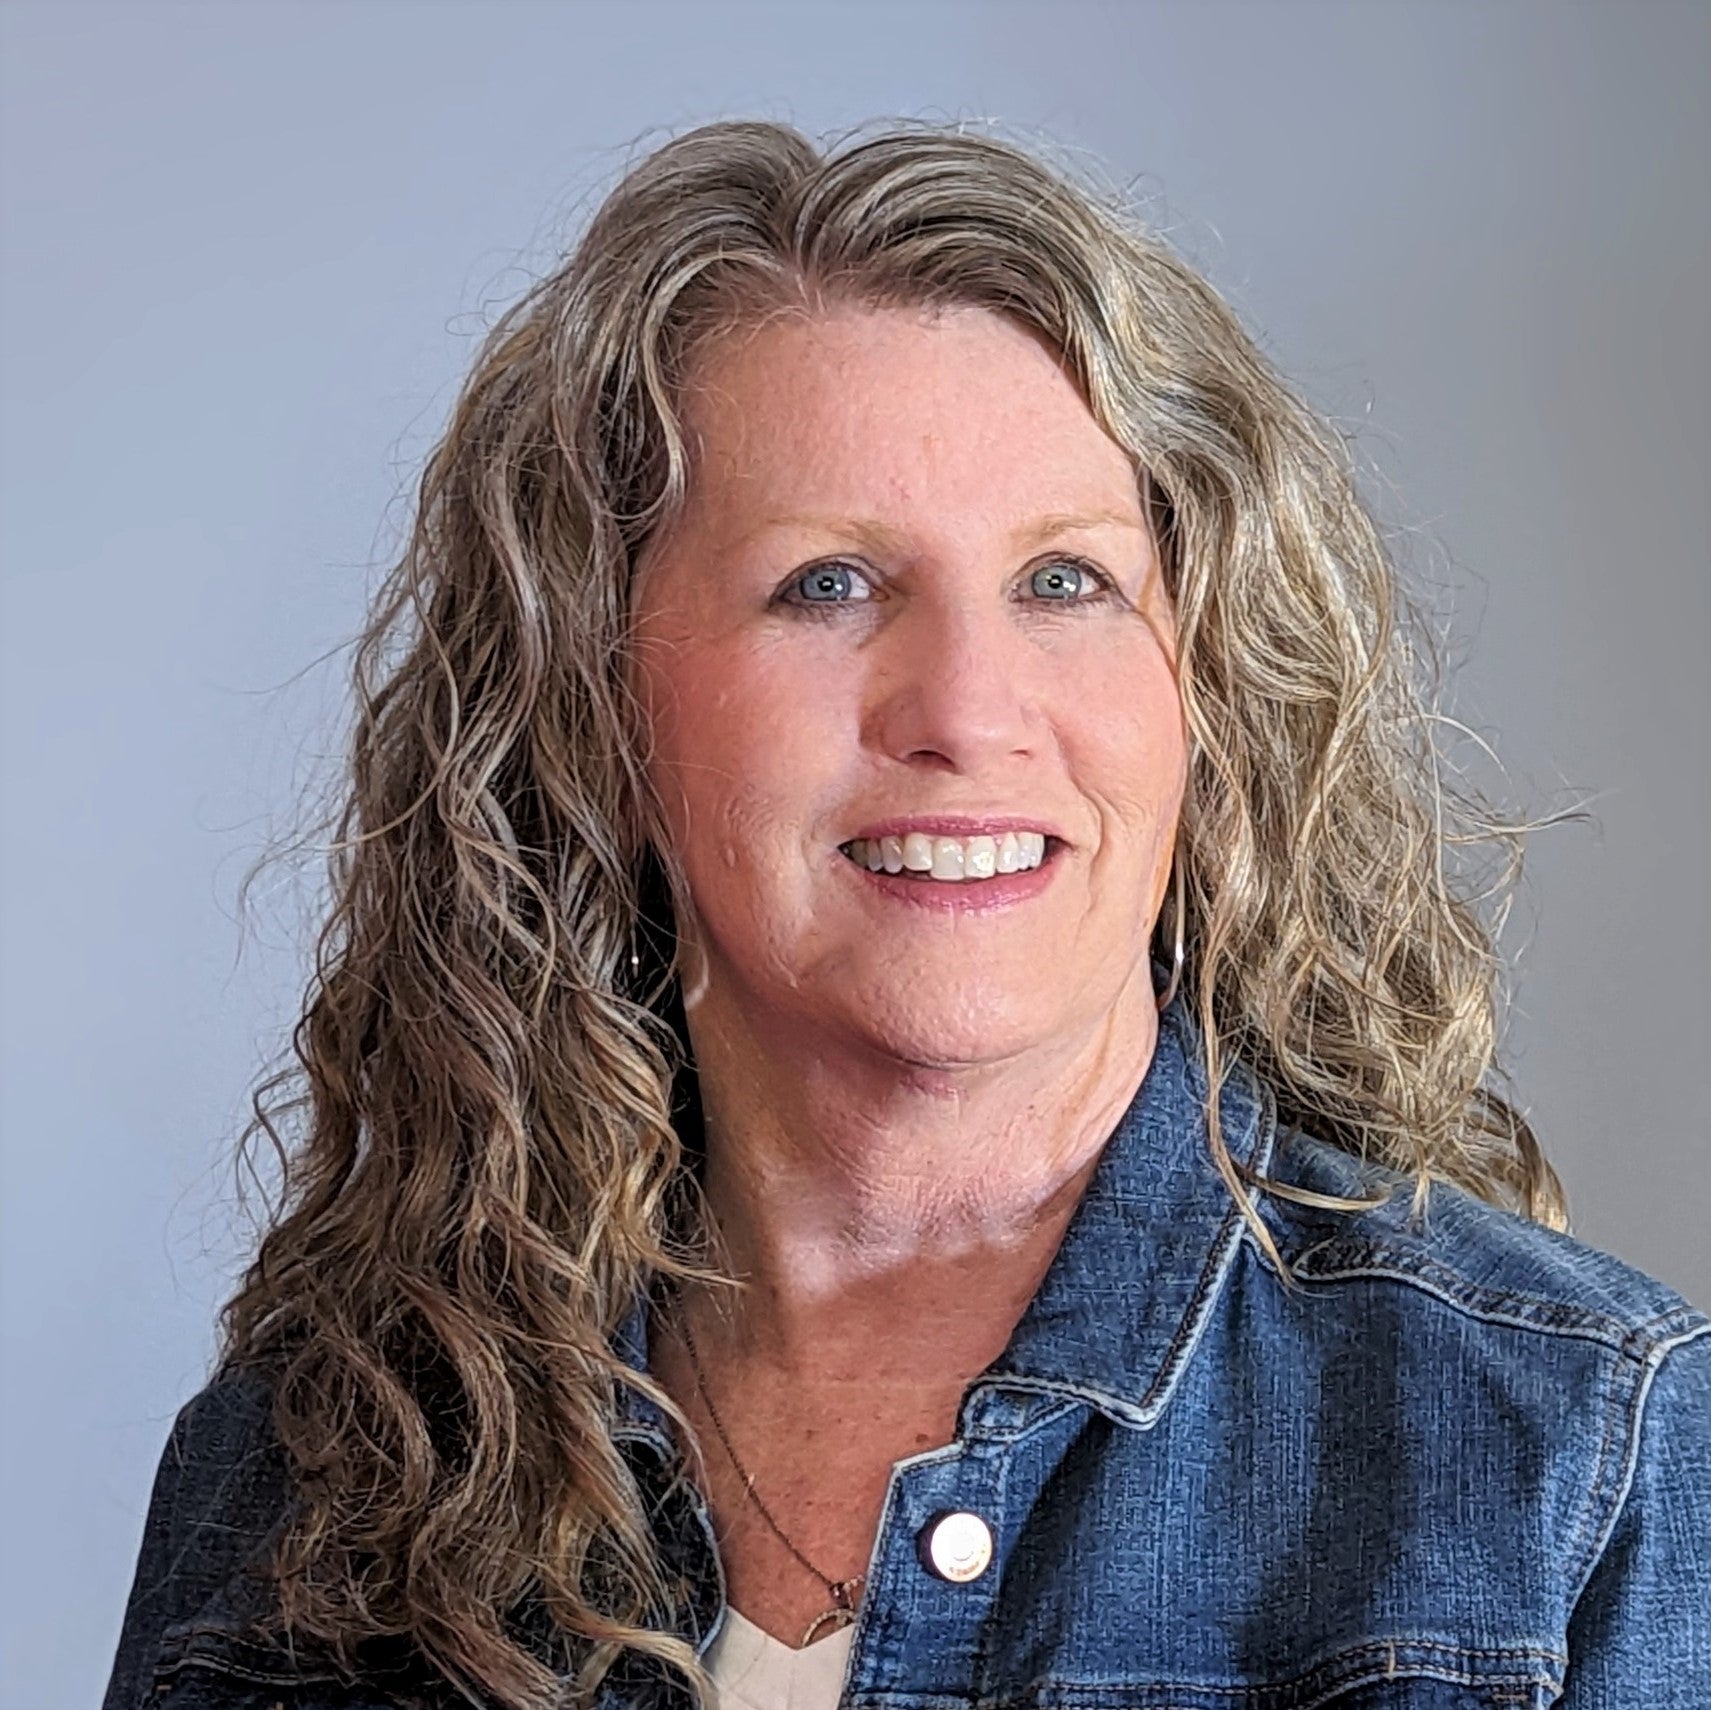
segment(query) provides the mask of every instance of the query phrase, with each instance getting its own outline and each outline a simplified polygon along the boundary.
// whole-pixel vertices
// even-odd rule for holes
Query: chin
[[[902,1062],[918,1067],[947,1070],[1003,1061],[1047,1044],[1063,1032],[1066,1019],[1041,1006],[1038,992],[1019,994],[1013,1003],[958,1004],[953,1000],[939,1010],[923,1000],[925,994],[918,991],[886,1008],[881,1000],[863,1008],[864,1029],[877,1048]]]

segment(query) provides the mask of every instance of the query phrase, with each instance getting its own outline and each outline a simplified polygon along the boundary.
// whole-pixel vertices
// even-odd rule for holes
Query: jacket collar
[[[1136,1093],[1107,1144],[1053,1260],[1005,1350],[980,1383],[1079,1397],[1123,1425],[1146,1429],[1156,1422],[1194,1353],[1240,1244],[1244,1218],[1212,1159],[1207,1114],[1209,1095],[1202,1040],[1182,994],[1162,1012],[1154,1055]],[[1224,1143],[1232,1159],[1263,1176],[1269,1168],[1276,1130],[1274,1104],[1264,1084],[1237,1058],[1226,1072],[1219,1105]]]
[[[1104,1149],[1050,1266],[1003,1353],[970,1388],[1057,1394],[1085,1401],[1121,1424],[1144,1429],[1154,1425],[1193,1355],[1240,1244],[1243,1216],[1210,1154],[1207,1077],[1202,1038],[1181,993],[1160,1016],[1157,1044],[1146,1074]],[[1268,1172],[1277,1130],[1271,1094],[1239,1058],[1230,1063],[1221,1094],[1222,1137],[1232,1158],[1262,1176]],[[669,1453],[670,1429],[663,1411],[624,1384],[620,1389],[620,1418]],[[647,1299],[638,1298],[613,1340],[614,1351],[634,1369],[647,1370]]]

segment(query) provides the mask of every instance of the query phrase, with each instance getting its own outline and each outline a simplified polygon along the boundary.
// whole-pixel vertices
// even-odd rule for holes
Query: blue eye
[[[830,563],[816,566],[798,576],[789,586],[801,595],[797,603],[829,605],[864,602],[872,597],[864,580],[858,580],[860,573],[851,566],[843,563]]]
[[[878,595],[860,567],[846,561],[828,561],[801,571],[776,597],[781,603],[801,609],[814,607],[823,614],[840,606],[871,603]],[[1043,602],[1074,609],[1088,609],[1108,602],[1115,597],[1114,585],[1105,574],[1079,559],[1061,558],[1039,566],[1027,576],[1032,596]]]
[[[1072,560],[1061,560],[1035,569],[1030,576],[1030,585],[1034,593],[1047,601],[1073,602],[1095,581],[1090,569]]]

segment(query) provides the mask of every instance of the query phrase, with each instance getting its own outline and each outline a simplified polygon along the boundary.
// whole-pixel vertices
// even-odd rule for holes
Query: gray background
[[[1521,1096],[1570,1189],[1577,1231],[1711,1305],[1710,1202],[1699,1075],[1707,1052],[1707,422],[1711,7],[1650,4],[791,5],[406,4],[165,6],[0,6],[4,542],[3,1189],[0,1646],[7,1706],[91,1705],[104,1685],[153,1469],[174,1409],[201,1384],[241,1236],[228,1157],[252,1079],[296,1013],[314,869],[273,874],[241,932],[236,883],[337,743],[348,638],[477,333],[639,145],[713,116],[767,114],[819,131],[883,114],[993,118],[1086,152],[1135,187],[1310,398],[1357,432],[1371,496],[1455,640],[1461,717],[1495,743],[1529,812],[1593,796],[1596,822],[1542,833],[1506,941],[1517,998],[1509,1038]]]

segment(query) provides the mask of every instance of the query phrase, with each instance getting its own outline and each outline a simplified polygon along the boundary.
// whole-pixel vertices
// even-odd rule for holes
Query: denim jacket
[[[1270,1091],[1238,1062],[1221,1095],[1228,1148],[1260,1174],[1338,1196],[1396,1187],[1388,1204],[1359,1214],[1322,1210],[1248,1190],[1302,1288],[1288,1293],[1209,1159],[1200,1039],[1180,998],[1165,1012],[1149,1072],[1105,1148],[1051,1265],[1001,1357],[965,1389],[953,1442],[895,1463],[869,1564],[841,1702],[849,1710],[1301,1710],[1711,1710],[1711,1320],[1666,1285],[1594,1248],[1435,1182],[1423,1226],[1409,1218],[1407,1179],[1278,1123]],[[179,1414],[158,1475],[105,1710],[357,1710],[453,1703],[406,1654],[378,1655],[354,1681],[313,1653],[262,1644],[242,1632],[268,1588],[242,1567],[284,1510],[286,1474],[257,1379],[222,1373]],[[627,1391],[615,1430],[648,1500],[661,1554],[683,1594],[671,1622],[704,1653],[724,1618],[724,1575],[709,1519],[658,1409]],[[608,1677],[599,1710],[681,1710],[688,1693],[628,1656]],[[973,1578],[944,1577],[930,1544],[946,1515],[978,1516],[992,1555]],[[544,1658],[570,1664],[567,1638],[525,1607],[514,1628]],[[646,1300],[638,1300],[615,1345],[631,1365],[646,1369]]]

